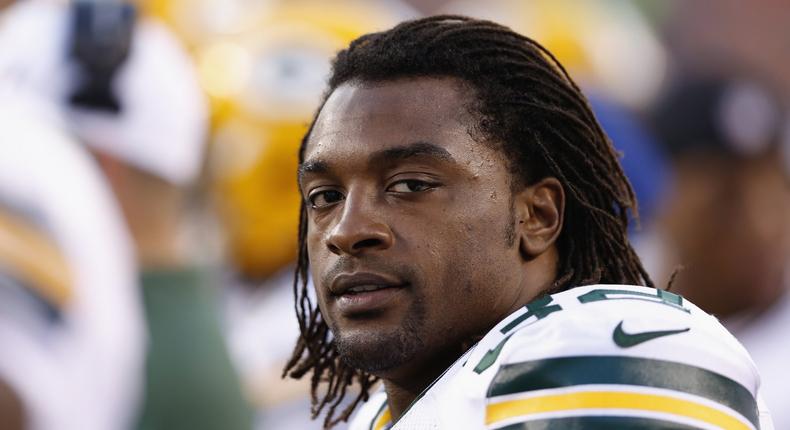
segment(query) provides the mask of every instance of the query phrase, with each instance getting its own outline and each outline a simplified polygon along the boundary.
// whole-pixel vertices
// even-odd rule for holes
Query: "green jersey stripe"
[[[561,306],[552,303],[553,299],[551,296],[544,296],[526,305],[525,306],[526,311],[514,319],[499,331],[503,334],[506,334],[512,330],[524,321],[533,316],[540,320],[553,313],[562,310]]]
[[[755,399],[747,389],[738,383],[722,375],[697,367],[679,363],[653,359],[617,356],[578,356],[548,359],[504,365],[500,369],[489,387],[488,396],[491,397],[547,389],[594,384],[633,385],[673,390],[703,397],[735,410],[747,419],[758,429],[758,410]]]
[[[535,420],[514,424],[499,428],[497,430],[607,430],[613,429],[622,430],[698,430],[698,428],[679,423],[662,420],[638,417],[602,416],[581,416],[579,417],[570,417]]]

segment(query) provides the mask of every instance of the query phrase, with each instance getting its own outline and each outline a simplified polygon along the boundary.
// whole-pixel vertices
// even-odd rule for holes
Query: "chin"
[[[398,316],[392,315],[385,319],[376,319],[364,321],[335,320],[334,318],[327,321],[335,339],[335,345],[340,357],[346,365],[377,376],[382,376],[407,364],[425,350],[425,344],[423,334],[426,327],[426,313],[424,307],[418,302],[410,306],[407,311]]]
[[[336,337],[336,346],[341,359],[349,366],[374,375],[384,373],[398,368],[411,361],[425,347],[422,340],[411,327],[404,326],[391,332],[356,333],[342,334]]]

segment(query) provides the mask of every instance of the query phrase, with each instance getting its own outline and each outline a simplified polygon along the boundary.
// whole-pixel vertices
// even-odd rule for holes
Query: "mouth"
[[[370,273],[356,273],[347,275],[345,274],[337,276],[330,286],[330,292],[341,314],[348,317],[356,317],[381,312],[394,305],[403,292],[410,284],[387,276]]]
[[[376,285],[370,284],[372,285],[361,285],[350,288],[343,293],[343,295],[353,295],[378,291],[389,288],[398,288],[397,286],[383,285]]]

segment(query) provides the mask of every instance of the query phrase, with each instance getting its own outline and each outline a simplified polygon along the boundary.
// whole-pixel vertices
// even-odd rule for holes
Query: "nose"
[[[370,201],[366,201],[360,196],[348,196],[345,202],[341,217],[337,223],[328,234],[326,241],[327,246],[332,253],[339,255],[357,255],[366,251],[389,249],[393,245],[394,239],[393,233],[388,224],[382,220],[381,213]]]

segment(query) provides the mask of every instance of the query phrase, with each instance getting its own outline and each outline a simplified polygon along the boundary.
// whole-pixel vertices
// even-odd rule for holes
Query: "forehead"
[[[363,155],[392,146],[400,146],[420,142],[427,142],[444,147],[450,154],[467,151],[476,151],[480,145],[468,135],[474,121],[469,112],[469,105],[473,99],[469,90],[458,80],[450,78],[417,78],[375,83],[347,83],[340,86],[332,93],[320,112],[306,146],[304,157],[305,161],[317,158],[323,159],[337,157],[344,158]]]

